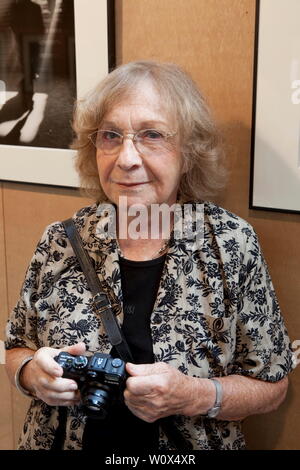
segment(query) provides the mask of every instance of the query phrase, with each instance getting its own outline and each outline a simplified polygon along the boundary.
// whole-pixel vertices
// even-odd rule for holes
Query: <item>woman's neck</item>
[[[169,241],[173,227],[173,214],[169,212],[169,214],[159,214],[155,217],[149,210],[141,212],[138,216],[132,216],[127,213],[118,213],[117,224],[117,234],[119,249],[119,253],[126,258],[134,260],[148,260],[160,256],[167,251]]]

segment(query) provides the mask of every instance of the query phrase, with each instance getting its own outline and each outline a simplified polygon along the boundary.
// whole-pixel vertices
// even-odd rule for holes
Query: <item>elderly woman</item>
[[[264,259],[254,231],[244,220],[208,201],[212,194],[221,187],[225,177],[217,133],[204,100],[191,79],[175,65],[149,62],[136,62],[121,66],[106,77],[76,108],[74,126],[77,137],[72,147],[78,150],[77,165],[84,187],[88,189],[97,202],[76,212],[73,219],[103,287],[112,300],[114,312],[132,353],[133,361],[126,364],[128,376],[122,400],[112,406],[106,419],[98,420],[86,416],[81,406],[77,380],[63,377],[63,370],[53,358],[62,350],[74,355],[90,355],[99,352],[117,356],[109,341],[100,318],[95,315],[91,293],[61,222],[56,222],[47,227],[30,264],[19,300],[11,315],[7,327],[7,370],[12,382],[32,399],[19,445],[19,449],[130,449],[175,449],[160,424],[162,418],[171,416],[177,431],[188,440],[193,449],[240,449],[246,447],[240,423],[246,416],[274,411],[284,399],[288,382],[287,375],[292,368],[292,355],[287,334]],[[202,237],[176,237],[174,205],[184,208],[187,204],[192,207],[193,221],[202,220]],[[108,214],[101,210],[103,202],[110,203],[116,214],[116,236],[102,236]],[[169,208],[170,224],[164,224],[161,216],[153,229],[152,207],[163,205]],[[143,221],[135,222],[131,208],[140,208],[144,216]],[[65,420],[61,419],[61,410],[65,410]]]

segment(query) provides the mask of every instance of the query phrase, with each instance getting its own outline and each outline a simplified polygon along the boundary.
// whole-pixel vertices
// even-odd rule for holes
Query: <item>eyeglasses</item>
[[[112,130],[99,129],[88,136],[89,138],[96,148],[102,150],[104,154],[109,155],[117,154],[120,150],[125,138],[128,138],[132,140],[138,152],[142,154],[147,155],[158,153],[164,150],[171,150],[175,144],[171,140],[177,133],[167,133],[154,129],[147,129],[141,130],[135,133],[131,133],[121,134]]]

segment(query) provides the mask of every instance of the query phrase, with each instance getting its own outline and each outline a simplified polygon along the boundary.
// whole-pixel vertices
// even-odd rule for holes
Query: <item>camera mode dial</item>
[[[74,367],[77,369],[82,369],[86,367],[88,363],[88,361],[87,357],[83,356],[76,356],[74,360]]]

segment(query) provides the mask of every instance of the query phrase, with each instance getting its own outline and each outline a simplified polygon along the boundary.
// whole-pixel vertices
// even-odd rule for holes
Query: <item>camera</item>
[[[62,352],[54,358],[59,365],[63,368],[63,377],[72,379],[76,381],[81,394],[81,401],[87,415],[99,419],[103,419],[107,416],[110,405],[113,401],[121,398],[121,392],[123,391],[127,375],[125,369],[125,362],[118,358],[114,358],[107,354],[97,353],[89,357],[82,355],[74,356],[66,352]]]

